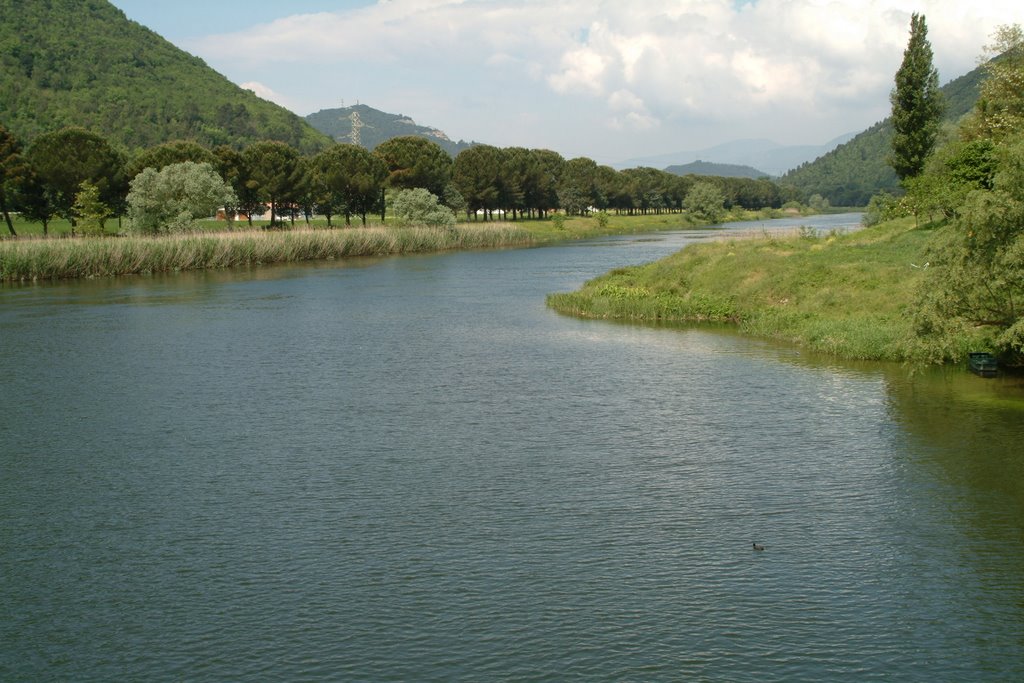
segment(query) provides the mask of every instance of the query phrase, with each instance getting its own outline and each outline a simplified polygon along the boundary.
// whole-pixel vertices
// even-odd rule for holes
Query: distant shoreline
[[[510,222],[463,222],[450,229],[419,226],[401,227],[379,224],[363,227],[252,229],[187,233],[181,235],[82,237],[70,238],[30,236],[0,239],[0,282],[21,282],[100,277],[219,268],[354,257],[436,252],[463,249],[522,247],[614,234],[630,234],[709,226],[682,213],[652,213],[644,215],[610,215],[603,221],[592,216]],[[757,212],[737,211],[728,216],[728,221],[776,218],[785,215],[780,209]]]

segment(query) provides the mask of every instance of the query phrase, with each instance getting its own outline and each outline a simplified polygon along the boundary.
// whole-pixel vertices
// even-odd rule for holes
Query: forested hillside
[[[237,148],[260,139],[279,140],[309,153],[325,146],[330,142],[300,117],[241,88],[207,66],[202,60],[182,51],[152,31],[132,21],[106,0],[0,0],[0,122],[20,139],[28,142],[42,133],[76,125],[95,131],[133,150],[176,139],[193,139],[207,146],[226,144]]]
[[[385,141],[398,137],[411,136],[423,137],[437,144],[453,157],[473,144],[461,140],[455,143],[443,131],[416,124],[412,119],[400,114],[393,114],[381,111],[361,104],[348,107],[322,110],[305,117],[306,121],[316,129],[337,141],[356,144],[372,150]]]
[[[684,165],[675,165],[665,168],[666,172],[681,176],[690,175],[759,179],[769,177],[769,174],[747,165],[742,165],[710,162],[698,160]]]
[[[820,194],[836,206],[865,206],[873,195],[883,190],[894,193],[900,189],[896,175],[888,163],[893,132],[890,120],[886,118],[834,150],[813,161],[804,164],[782,176],[779,183],[795,186],[803,197]],[[984,75],[984,70],[980,67],[942,87],[945,101],[944,120],[954,123],[972,109],[978,98],[979,87]]]

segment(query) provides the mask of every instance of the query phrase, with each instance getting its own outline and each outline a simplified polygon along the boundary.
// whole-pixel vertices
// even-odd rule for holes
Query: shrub
[[[870,227],[878,224],[884,221],[891,220],[907,213],[902,208],[898,199],[887,192],[883,191],[871,198],[865,211],[862,217],[862,224],[866,227]]]
[[[106,219],[112,214],[109,208],[101,201],[99,188],[95,185],[88,181],[83,181],[77,194],[71,211],[78,221],[78,229],[81,234],[95,236],[103,234]]]
[[[684,208],[692,215],[713,224],[721,222],[725,216],[724,201],[723,195],[719,188],[710,182],[701,181],[694,184],[684,199]]]
[[[237,204],[234,192],[213,169],[208,163],[183,162],[169,165],[158,171],[152,168],[146,168],[131,181],[127,202],[130,229],[138,233],[187,232],[194,228],[196,218],[212,215],[219,207]]]
[[[397,220],[400,225],[422,225],[452,228],[455,224],[455,216],[451,209],[440,204],[437,196],[422,188],[399,191],[393,201],[392,210]]]

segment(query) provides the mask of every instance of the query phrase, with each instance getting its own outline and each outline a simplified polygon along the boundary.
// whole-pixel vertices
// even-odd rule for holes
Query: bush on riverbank
[[[656,263],[616,270],[590,281],[578,292],[548,295],[548,304],[557,311],[582,317],[665,322],[717,321],[735,323],[746,333],[794,342],[811,349],[851,359],[880,360],[914,360],[925,356],[913,331],[911,318],[917,287],[925,270],[927,242],[939,225],[914,226],[913,219],[903,219],[845,235],[816,236],[806,230],[782,237],[765,233],[692,245]],[[952,345],[945,361],[964,355],[972,341],[965,337]]]
[[[226,267],[347,257],[525,245],[533,242],[530,234],[518,226],[507,223],[490,224],[449,228],[409,227],[381,227],[340,230],[244,231],[212,233],[195,233],[175,236],[125,237],[94,239],[25,239],[0,241],[0,281],[15,281],[106,276]]]

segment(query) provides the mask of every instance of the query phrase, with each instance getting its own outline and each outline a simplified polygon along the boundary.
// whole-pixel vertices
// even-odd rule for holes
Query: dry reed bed
[[[170,236],[60,239],[21,239],[0,241],[0,281],[24,281],[107,276],[215,268],[339,258],[523,245],[533,240],[527,231],[506,222],[485,225],[459,226],[453,229],[425,227],[379,227],[325,230],[249,231],[186,234]]]

